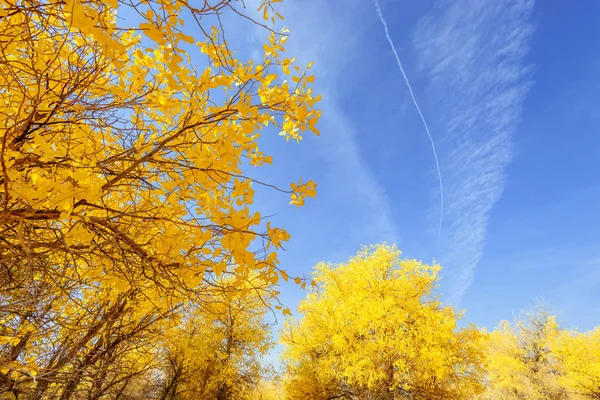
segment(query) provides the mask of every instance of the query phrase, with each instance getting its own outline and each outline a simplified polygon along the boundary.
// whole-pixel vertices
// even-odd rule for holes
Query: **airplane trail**
[[[431,144],[436,165],[440,191],[440,214],[438,230],[438,236],[440,235],[443,221],[444,203],[442,176],[436,149],[435,144],[425,119],[418,103],[415,97],[410,83],[405,72],[400,59],[393,42],[389,34],[388,26],[384,18],[379,5],[378,0],[374,0],[375,7],[379,18],[384,28],[385,34],[388,42],[394,55],[407,87],[415,107],[421,119],[426,132]]]

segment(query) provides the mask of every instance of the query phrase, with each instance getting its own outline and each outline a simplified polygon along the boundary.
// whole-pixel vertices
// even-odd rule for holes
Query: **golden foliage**
[[[346,263],[335,265],[317,264],[314,278],[318,285],[301,303],[298,310],[302,317],[299,321],[291,319],[287,321],[281,339],[285,347],[284,355],[289,375],[287,388],[290,398],[305,398],[324,399],[338,396],[348,398],[414,398],[433,399],[470,398],[482,390],[482,369],[483,353],[480,345],[483,335],[473,327],[459,329],[456,324],[461,315],[450,307],[443,305],[431,294],[437,280],[438,265],[426,265],[418,261],[400,258],[400,253],[395,247],[380,245],[363,249]]]
[[[276,379],[262,359],[274,344],[266,317],[272,306],[291,317],[290,310],[277,303],[279,276],[288,282],[290,275],[279,267],[278,253],[290,236],[255,210],[254,193],[259,186],[290,195],[290,205],[301,206],[317,193],[315,182],[293,182],[281,189],[256,179],[255,168],[272,163],[272,156],[261,151],[261,136],[274,127],[284,139],[300,142],[306,133],[318,134],[319,96],[310,88],[315,78],[285,53],[287,31],[276,24],[284,18],[275,8],[279,0],[263,0],[258,8],[262,22],[245,12],[245,2],[226,0],[190,2],[183,0],[0,0],[0,399],[126,399],[130,400],[245,399],[492,399],[600,399],[600,329],[582,333],[562,329],[547,311],[540,309],[511,325],[506,321],[490,334],[470,326],[459,328],[460,312],[443,304],[434,293],[440,267],[402,258],[395,246],[379,245],[365,248],[344,264],[317,264],[308,296],[299,306],[300,319],[287,318],[281,337],[286,372]],[[269,33],[256,57],[245,62],[226,40],[227,22],[235,24],[245,21]],[[305,288],[308,281],[292,276],[293,281]]]
[[[556,322],[556,318],[543,306],[539,306],[527,312],[512,325],[505,321],[490,334],[490,340],[487,352],[488,359],[487,372],[487,389],[482,399],[551,399],[581,399],[600,398],[600,339],[597,328],[591,332],[583,333],[564,330]]]
[[[567,392],[575,399],[600,399],[600,327],[597,327],[591,331],[587,332],[568,331],[563,330],[551,341],[549,346],[559,365],[559,382],[565,387]]]
[[[36,269],[36,259],[49,260],[50,264],[69,263],[71,268],[58,277],[97,284],[116,293],[136,288],[155,296],[193,291],[207,273],[221,274],[236,265],[239,286],[248,273],[259,270],[263,281],[270,282],[278,274],[276,249],[290,237],[283,229],[262,224],[261,214],[251,211],[256,180],[243,174],[244,165],[259,166],[272,160],[258,149],[259,132],[270,124],[280,127],[283,137],[300,140],[302,131],[316,131],[319,112],[313,108],[318,99],[309,86],[310,76],[300,70],[291,84],[275,75],[279,68],[292,62],[281,58],[287,36],[273,31],[265,44],[262,62],[236,60],[220,29],[202,22],[215,13],[236,9],[230,0],[197,8],[184,1],[145,1],[138,4],[108,0],[71,0],[57,3],[2,2],[0,65],[1,144],[0,219],[3,240],[0,244],[2,260],[11,260],[11,269]],[[292,204],[302,205],[306,196],[315,196],[313,181],[291,185]],[[116,12],[137,13],[141,21],[132,25],[129,19],[117,23]],[[195,37],[187,36],[183,30],[184,21],[196,21]],[[259,240],[264,244],[258,253],[250,245]],[[192,59],[206,58],[202,69]]]
[[[206,297],[202,307],[193,306],[185,312],[185,317],[183,322],[166,331],[162,340],[164,364],[161,369],[163,377],[159,392],[166,398],[183,400],[210,399],[253,400],[255,393],[264,387],[262,378],[268,374],[268,368],[262,365],[261,359],[274,344],[270,334],[270,326],[266,321],[267,308],[260,296],[261,291],[251,291],[243,298],[230,292],[231,289],[218,289]],[[227,280],[223,286],[227,287]]]
[[[134,377],[146,375],[157,366],[155,348],[161,333],[186,320],[181,314],[195,307],[204,310],[218,288],[241,298],[260,288],[265,307],[278,294],[272,287],[280,275],[288,276],[279,266],[277,251],[290,237],[282,227],[273,226],[253,209],[254,191],[260,185],[287,193],[296,207],[315,194],[315,183],[292,183],[288,191],[254,180],[252,170],[273,160],[258,147],[264,128],[274,126],[285,139],[300,141],[305,132],[317,133],[319,97],[310,88],[314,78],[285,55],[286,30],[277,29],[274,6],[279,0],[265,0],[261,6],[266,21],[255,22],[235,0],[188,2],[180,0],[82,0],[40,1],[0,0],[0,321],[0,393],[22,398],[96,399],[131,394]],[[269,34],[257,60],[241,61],[226,40],[223,14],[264,28]],[[135,391],[145,393],[140,385]]]

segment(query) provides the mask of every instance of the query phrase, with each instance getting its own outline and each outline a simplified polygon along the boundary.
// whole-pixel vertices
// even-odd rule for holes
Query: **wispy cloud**
[[[300,2],[285,2],[278,4],[279,11],[286,17],[284,22],[291,32],[286,48],[296,58],[299,65],[305,65],[311,61],[315,63],[311,71],[316,77],[316,91],[322,94],[323,100],[319,105],[324,111],[320,123],[321,136],[315,149],[324,161],[320,170],[311,172],[311,166],[305,166],[306,177],[317,180],[318,185],[319,217],[306,216],[320,220],[316,221],[324,232],[330,226],[335,227],[338,238],[340,230],[345,233],[338,246],[332,245],[333,257],[346,258],[357,249],[357,245],[386,240],[391,242],[397,240],[397,229],[391,216],[390,201],[383,186],[379,183],[370,169],[359,145],[353,118],[341,104],[342,100],[338,92],[339,84],[345,81],[344,69],[353,59],[355,50],[353,46],[362,33],[356,27],[360,21],[361,12],[357,11],[364,5],[363,0],[347,0],[342,8],[331,2],[319,0],[308,0]],[[264,35],[264,30],[256,29],[251,40],[259,43]],[[296,151],[301,152],[308,150],[307,143],[303,143]],[[250,7],[259,4],[259,0],[251,0]],[[306,226],[314,226],[308,220],[304,220]]]
[[[382,23],[385,33],[385,35],[393,53],[400,71],[408,89],[410,96],[422,122],[427,135],[430,141],[433,154],[435,161],[439,184],[440,204],[440,212],[438,228],[438,236],[440,235],[443,223],[444,207],[444,196],[442,176],[435,144],[429,129],[428,125],[414,94],[412,87],[403,67],[401,61],[394,44],[390,36],[387,23],[382,13],[378,0],[374,0],[375,8],[380,21]]]
[[[524,60],[533,28],[530,18],[534,0],[501,0],[493,2],[484,2],[476,0],[443,1],[426,17],[421,21],[415,33],[414,43],[419,54],[421,65],[431,81],[430,88],[431,108],[440,111],[436,117],[443,135],[440,145],[441,162],[445,175],[446,212],[445,216],[447,231],[444,242],[447,254],[442,261],[446,268],[444,279],[450,280],[452,302],[459,303],[473,280],[475,268],[482,257],[490,211],[503,192],[505,184],[505,168],[512,158],[512,138],[519,121],[524,99],[531,84],[528,68]]]
[[[362,0],[349,0],[344,3],[344,10],[329,2],[318,0],[295,3],[286,13],[292,34],[290,41],[290,53],[299,55],[299,62],[314,61],[318,84],[317,88],[323,95],[324,100],[321,105],[324,111],[322,122],[321,152],[328,160],[328,176],[333,179],[327,181],[330,193],[336,193],[337,199],[328,199],[337,208],[340,200],[349,203],[347,209],[341,208],[345,215],[339,215],[344,219],[353,221],[349,230],[345,233],[348,244],[358,241],[361,245],[384,240],[392,242],[398,240],[398,230],[391,216],[390,200],[383,186],[379,183],[370,170],[358,143],[352,116],[347,114],[340,104],[341,99],[336,86],[347,79],[343,74],[347,63],[352,61],[355,42],[362,33],[356,29],[358,10],[362,5]]]

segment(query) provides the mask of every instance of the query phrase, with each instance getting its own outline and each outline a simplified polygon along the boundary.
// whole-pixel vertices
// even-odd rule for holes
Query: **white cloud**
[[[474,0],[459,0],[440,3],[431,14],[423,19],[416,30],[414,43],[419,55],[422,69],[430,79],[430,98],[436,99],[430,107],[440,112],[436,117],[440,124],[438,129],[443,135],[440,143],[441,167],[444,172],[446,201],[445,232],[446,256],[441,260],[446,267],[444,278],[452,282],[452,302],[460,302],[473,279],[475,269],[482,256],[490,211],[503,192],[505,184],[505,168],[512,158],[512,139],[519,121],[524,99],[530,86],[529,71],[524,60],[533,28],[530,19],[534,0],[501,0],[493,2]]]

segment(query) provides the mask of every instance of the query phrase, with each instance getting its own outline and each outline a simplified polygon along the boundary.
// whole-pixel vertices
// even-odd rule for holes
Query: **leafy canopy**
[[[321,263],[315,267],[314,281],[318,284],[299,305],[300,320],[288,319],[281,338],[285,347],[284,356],[289,373],[288,393],[292,399],[312,395],[316,398],[331,398],[337,396],[348,398],[391,398],[402,395],[414,398],[469,398],[482,390],[481,373],[483,354],[479,345],[483,335],[473,327],[458,329],[456,324],[461,315],[450,307],[442,305],[433,293],[440,267],[436,265],[427,265],[415,260],[402,259],[396,247],[383,244],[364,248],[347,262],[336,265]]]
[[[85,398],[95,398],[111,391],[118,393],[120,385],[152,365],[151,345],[157,333],[180,321],[183,310],[206,303],[206,292],[221,286],[232,299],[260,288],[267,303],[278,294],[272,284],[288,276],[279,266],[277,252],[290,237],[282,227],[272,225],[254,207],[254,191],[259,184],[288,194],[296,207],[316,194],[314,181],[291,183],[289,188],[278,188],[255,180],[255,169],[272,162],[272,156],[261,151],[260,136],[274,131],[288,140],[300,141],[304,134],[317,131],[319,96],[310,88],[314,78],[285,54],[287,31],[280,27],[274,7],[279,0],[264,0],[259,8],[264,21],[255,21],[240,1],[128,0],[0,0],[0,321],[0,393],[7,391],[18,397],[69,399],[85,390]],[[259,27],[269,34],[254,60],[243,60],[226,39],[226,31],[237,25],[249,29]]]

